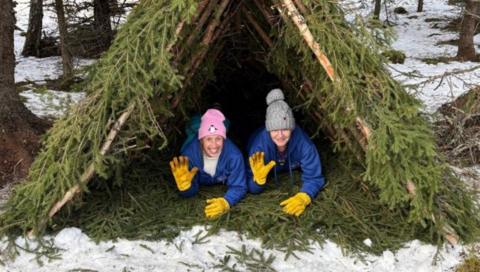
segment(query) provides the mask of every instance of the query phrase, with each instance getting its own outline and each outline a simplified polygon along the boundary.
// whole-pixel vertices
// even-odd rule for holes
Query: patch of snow
[[[36,115],[42,117],[60,117],[68,110],[70,106],[77,103],[85,97],[85,93],[66,92],[59,91],[47,90],[41,93],[34,92],[33,90],[28,90],[20,93],[20,95],[26,99],[25,105]]]
[[[49,260],[45,257],[40,258],[43,266],[34,260],[36,255],[22,250],[17,258],[13,261],[6,261],[4,268],[8,271],[69,271],[77,269],[101,271],[121,271],[125,268],[129,271],[199,271],[222,271],[221,267],[216,267],[225,256],[231,255],[228,266],[233,267],[240,271],[246,271],[247,267],[233,257],[237,256],[227,246],[239,250],[243,245],[249,253],[253,248],[263,252],[265,257],[272,255],[276,257],[271,266],[278,271],[322,271],[383,271],[387,272],[434,271],[447,271],[458,265],[464,250],[463,246],[447,247],[441,249],[438,262],[433,263],[437,250],[436,246],[422,244],[418,241],[412,241],[396,252],[386,251],[380,256],[366,255],[363,261],[351,256],[345,256],[339,246],[328,240],[323,244],[314,244],[310,252],[296,252],[297,258],[291,256],[285,261],[285,253],[274,249],[262,249],[260,241],[248,239],[235,232],[223,231],[216,235],[206,237],[200,244],[197,238],[207,233],[207,229],[203,226],[196,226],[189,230],[181,232],[172,242],[163,241],[123,240],[95,243],[78,228],[66,228],[53,237],[45,237],[53,242],[56,247],[60,248],[59,258]],[[23,238],[17,238],[16,243],[24,247],[29,244],[30,248],[35,247],[35,242],[28,242]],[[4,250],[7,243],[3,240],[0,244],[0,250]]]
[[[366,246],[371,247],[372,243],[371,239],[368,238],[363,241],[363,242]]]
[[[23,57],[21,54],[25,40],[25,36],[19,30],[15,30],[14,35],[14,45],[16,58],[15,77],[15,82],[34,82],[38,84],[45,84],[45,80],[52,80],[60,78],[62,74],[62,61],[60,56],[56,56],[43,58],[27,57]],[[58,117],[64,114],[65,112],[72,103],[78,103],[86,95],[83,93],[70,93],[53,90],[48,90],[39,94],[29,90],[19,94],[26,99],[26,106],[35,114],[40,117]],[[16,12],[17,26],[22,30],[26,32],[28,27],[29,7],[30,1],[17,1]],[[43,31],[54,34],[57,30],[56,14],[52,10],[44,9],[43,27]],[[86,59],[79,59],[75,58],[73,62],[75,70],[76,69],[90,65],[96,60]]]
[[[468,167],[461,168],[451,165],[450,166],[451,169],[473,190],[480,194],[480,166],[479,164]]]
[[[418,98],[424,105],[423,110],[427,113],[434,113],[442,105],[459,97],[480,82],[480,63],[450,61],[446,63],[427,64],[424,59],[433,59],[453,57],[457,54],[457,46],[445,43],[459,38],[458,32],[451,32],[442,29],[452,20],[462,16],[463,9],[457,5],[449,5],[447,0],[440,1],[436,0],[424,0],[424,12],[416,12],[418,0],[398,0],[393,3],[388,3],[388,20],[393,24],[397,37],[391,46],[396,50],[402,51],[407,57],[403,64],[389,64],[387,67],[396,80],[407,86],[407,91]],[[351,22],[355,16],[367,17],[372,15],[373,7],[373,1],[355,0],[343,0],[341,2],[345,9],[352,11],[345,17]],[[394,14],[393,9],[400,6],[406,8],[407,14]],[[480,35],[476,35],[473,40],[476,46],[480,45]],[[381,19],[385,21],[387,17],[382,3]]]
[[[433,113],[442,105],[457,98],[480,82],[480,64],[472,62],[460,62],[452,61],[445,63],[428,64],[421,60],[428,58],[434,59],[441,57],[454,57],[457,52],[457,46],[439,43],[458,39],[458,32],[450,32],[440,29],[446,26],[448,22],[462,15],[462,9],[456,5],[448,5],[446,1],[426,0],[424,4],[424,12],[416,13],[417,1],[411,0],[397,1],[396,6],[403,6],[409,13],[396,15],[395,28],[398,37],[392,45],[394,49],[404,52],[407,57],[404,64],[390,64],[389,68],[394,78],[406,85],[419,85],[413,88],[406,89],[424,103],[424,112]],[[477,46],[480,41],[480,36],[476,35],[474,41]]]

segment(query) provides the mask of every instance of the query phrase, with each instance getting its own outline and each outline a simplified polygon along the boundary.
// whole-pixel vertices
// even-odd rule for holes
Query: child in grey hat
[[[278,171],[289,171],[291,180],[293,184],[292,170],[299,168],[302,172],[302,185],[300,192],[280,203],[285,213],[297,216],[301,215],[318,193],[323,187],[325,182],[322,173],[320,157],[315,146],[308,136],[300,127],[296,126],[292,110],[286,102],[283,92],[279,89],[273,89],[267,94],[266,101],[268,106],[266,112],[265,126],[256,130],[251,136],[247,147],[250,167],[247,167],[247,180],[250,193],[259,193],[264,190],[268,174],[273,168],[276,180]]]

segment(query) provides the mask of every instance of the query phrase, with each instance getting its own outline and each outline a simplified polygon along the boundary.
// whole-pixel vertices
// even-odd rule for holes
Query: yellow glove
[[[225,198],[221,197],[217,198],[207,199],[207,205],[205,209],[205,214],[208,219],[214,219],[227,212],[230,208],[229,204],[226,200]]]
[[[264,152],[257,152],[255,153],[249,157],[249,163],[253,174],[253,178],[256,183],[260,185],[264,185],[269,172],[276,164],[276,162],[272,160],[266,166],[264,163]]]
[[[307,194],[303,192],[299,192],[294,196],[287,199],[280,203],[281,206],[283,206],[283,211],[288,214],[297,216],[297,217],[301,215],[304,211],[307,205],[311,204],[311,199]]]
[[[193,167],[189,172],[188,168],[189,166],[188,157],[184,156],[179,156],[178,158],[174,157],[172,161],[170,161],[170,166],[175,180],[178,188],[180,191],[184,191],[188,190],[191,186],[192,179],[198,171],[198,167]]]

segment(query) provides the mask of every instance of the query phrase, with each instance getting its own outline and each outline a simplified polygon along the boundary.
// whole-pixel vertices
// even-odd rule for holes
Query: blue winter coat
[[[186,191],[180,192],[180,196],[189,197],[195,195],[198,191],[200,185],[226,184],[228,189],[224,197],[228,202],[230,206],[234,205],[244,197],[247,191],[245,168],[243,155],[233,142],[228,139],[226,139],[216,167],[215,177],[213,177],[202,169],[204,165],[202,151],[200,141],[196,139],[190,142],[181,150],[181,154],[188,157],[190,169],[196,166],[199,170],[193,179],[191,187]]]
[[[316,147],[305,132],[297,126],[292,132],[289,142],[287,145],[285,162],[282,167],[279,162],[279,154],[277,148],[268,131],[263,127],[255,131],[250,138],[247,147],[248,157],[255,153],[260,151],[265,153],[264,159],[266,164],[272,160],[276,161],[276,165],[272,170],[275,174],[275,179],[277,171],[289,171],[291,176],[292,169],[301,168],[302,172],[302,178],[303,184],[300,191],[308,194],[313,200],[323,187],[325,182],[322,173],[321,161]],[[247,178],[248,188],[251,193],[258,193],[263,192],[265,185],[259,185],[253,180],[253,176],[251,168],[247,166]]]

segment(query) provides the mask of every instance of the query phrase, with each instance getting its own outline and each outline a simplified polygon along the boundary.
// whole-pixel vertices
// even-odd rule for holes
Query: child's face
[[[224,139],[222,136],[216,135],[208,135],[210,136],[206,136],[200,140],[202,148],[205,154],[209,157],[218,157],[220,154],[223,148],[224,143]]]

